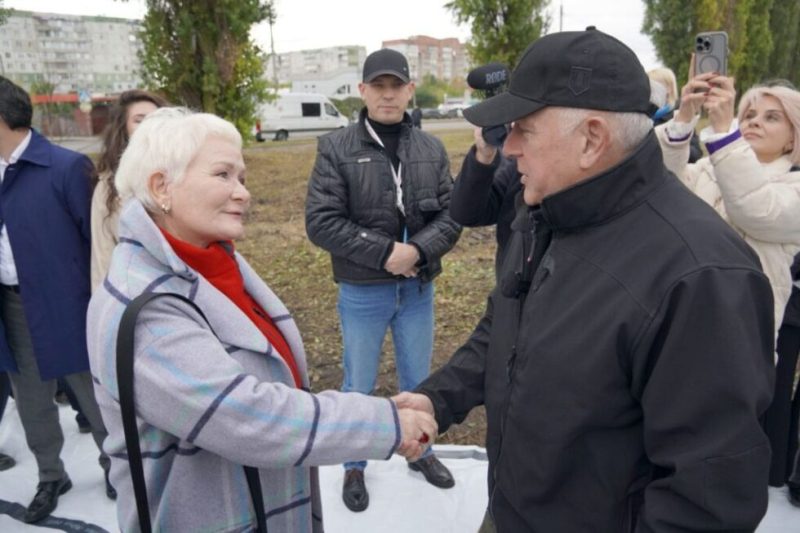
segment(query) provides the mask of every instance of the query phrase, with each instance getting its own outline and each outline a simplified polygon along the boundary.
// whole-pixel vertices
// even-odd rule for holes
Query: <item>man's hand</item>
[[[435,437],[438,433],[438,427],[432,415],[426,412],[405,408],[398,408],[398,415],[401,431],[401,441],[396,451],[400,455],[404,456],[408,461],[413,462],[419,459],[422,455],[433,443]]]
[[[416,276],[418,272],[416,265],[420,258],[419,252],[415,246],[408,244],[395,241],[393,249],[385,265],[385,270],[395,275],[401,275],[408,278]]]
[[[434,412],[433,405],[429,397],[423,394],[407,392],[403,392],[391,398],[395,403],[399,409],[407,408],[425,412],[433,416]]]
[[[486,143],[482,134],[482,128],[474,128],[474,136],[476,151],[476,158],[479,163],[486,165],[490,165],[496,156],[497,152],[497,148]]]

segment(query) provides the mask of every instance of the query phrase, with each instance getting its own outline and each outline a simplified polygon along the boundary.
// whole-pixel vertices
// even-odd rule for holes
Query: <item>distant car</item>
[[[434,108],[422,108],[422,119],[435,119],[442,118],[442,114],[438,109]]]
[[[438,110],[443,117],[450,118],[459,118],[463,116],[462,111],[467,108],[477,103],[476,101],[470,99],[458,98],[445,98],[444,102],[438,106]]]
[[[276,100],[260,106],[257,112],[257,119],[254,130],[256,140],[262,142],[271,137],[277,141],[283,141],[289,138],[290,133],[297,132],[317,132],[322,133],[335,129],[347,126],[349,122],[347,118],[341,115],[332,102],[325,95],[312,93],[286,93],[278,95]]]

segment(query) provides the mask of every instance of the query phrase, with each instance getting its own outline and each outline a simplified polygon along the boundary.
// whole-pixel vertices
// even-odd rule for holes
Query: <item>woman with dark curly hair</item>
[[[103,145],[97,165],[98,177],[94,187],[91,208],[91,280],[93,291],[106,275],[110,262],[111,253],[118,240],[117,228],[120,208],[118,192],[114,184],[114,179],[121,156],[128,144],[130,137],[141,122],[149,113],[167,105],[167,101],[160,96],[143,90],[130,90],[122,93],[110,112],[110,121],[104,132]]]

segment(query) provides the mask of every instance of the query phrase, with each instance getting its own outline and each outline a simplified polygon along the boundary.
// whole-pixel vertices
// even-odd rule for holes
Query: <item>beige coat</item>
[[[99,181],[93,193],[91,205],[91,285],[93,293],[101,283],[109,270],[112,252],[118,241],[119,206],[110,216],[106,204],[106,199],[109,183],[113,176],[109,172],[99,175]]]
[[[663,151],[666,166],[679,177],[684,184],[712,207],[737,231],[759,256],[764,271],[771,283],[774,297],[775,330],[777,334],[792,287],[790,268],[795,255],[800,249],[800,171],[790,172],[792,164],[788,156],[784,156],[770,163],[762,164],[746,141],[741,138],[692,164],[688,164],[689,141],[671,142],[667,137],[666,124],[655,128]]]

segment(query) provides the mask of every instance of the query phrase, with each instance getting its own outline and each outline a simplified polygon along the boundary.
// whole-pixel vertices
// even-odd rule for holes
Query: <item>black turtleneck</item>
[[[394,168],[397,170],[399,166],[399,159],[397,153],[402,126],[402,121],[395,124],[385,124],[377,122],[367,117],[371,126],[382,142]]]

